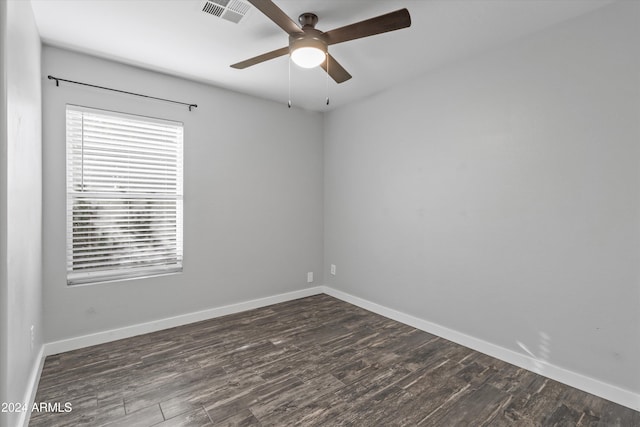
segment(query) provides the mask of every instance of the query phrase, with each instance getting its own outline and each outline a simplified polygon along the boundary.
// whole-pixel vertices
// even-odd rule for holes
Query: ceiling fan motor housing
[[[310,13],[304,13],[299,16],[298,20],[302,28],[302,32],[289,35],[289,49],[290,53],[299,48],[315,48],[320,50],[326,54],[328,50],[327,36],[323,32],[314,28],[318,21],[317,15]]]
[[[327,38],[321,31],[311,28],[305,29],[304,33],[293,34],[289,36],[289,51],[290,53],[299,48],[307,47],[320,49],[322,52],[327,53],[328,49]]]

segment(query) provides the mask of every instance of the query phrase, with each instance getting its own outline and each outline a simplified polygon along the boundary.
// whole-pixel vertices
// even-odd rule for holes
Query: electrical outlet
[[[307,275],[307,281],[308,283],[312,283],[313,281],[313,272],[308,272]]]
[[[336,266],[335,264],[331,264],[330,269],[330,274],[335,276],[336,274]]]

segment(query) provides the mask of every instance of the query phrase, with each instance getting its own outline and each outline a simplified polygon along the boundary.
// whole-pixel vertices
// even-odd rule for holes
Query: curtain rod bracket
[[[68,80],[48,75],[48,80],[56,80],[56,86],[59,86],[59,81],[61,81],[90,87],[117,92],[126,94],[136,96],[153,99],[166,102],[177,104],[184,105],[188,107],[189,111],[192,111],[192,108],[197,108],[197,104],[181,102],[152,96],[130,92],[101,86],[80,82],[76,81]]]

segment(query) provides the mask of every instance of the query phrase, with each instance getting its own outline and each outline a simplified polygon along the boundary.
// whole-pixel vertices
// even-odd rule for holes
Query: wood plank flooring
[[[640,426],[640,413],[586,393],[325,295],[320,295],[47,357],[35,402],[72,403],[72,412],[33,412],[29,426],[162,426],[335,426],[484,426]]]

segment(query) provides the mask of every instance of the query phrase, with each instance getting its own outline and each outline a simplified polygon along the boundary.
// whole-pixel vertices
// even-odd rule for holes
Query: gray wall
[[[41,138],[40,41],[29,2],[10,1],[2,4],[2,69],[3,75],[2,118],[2,150],[0,156],[0,169],[2,174],[0,196],[0,226],[2,230],[0,237],[2,266],[0,280],[1,293],[0,310],[2,317],[0,335],[1,349],[0,402],[23,402],[29,398],[30,375],[39,364],[38,355],[42,345],[42,307],[41,303],[42,281],[42,231],[41,199],[42,195]],[[1,413],[0,426],[15,426],[21,414]],[[31,337],[31,326],[35,329],[33,343]]]
[[[43,84],[44,176],[44,315],[47,341],[54,341],[306,288],[306,272],[315,271],[315,285],[322,284],[323,229],[323,123],[321,115],[200,84],[52,47],[44,47],[42,76],[51,75],[160,97],[197,103],[199,107],[190,112],[185,107],[63,83],[58,88],[51,80]],[[184,273],[177,275],[75,287],[66,286],[65,255],[65,109],[66,103],[180,121],[185,125],[184,160]]]
[[[640,54],[640,2],[621,2],[496,50],[439,70],[368,99],[327,114],[325,129],[325,272],[331,264],[337,264],[337,276],[326,275],[328,286],[516,351],[605,382],[636,392],[640,392],[640,286],[639,282],[640,228],[638,224],[640,209]]]

